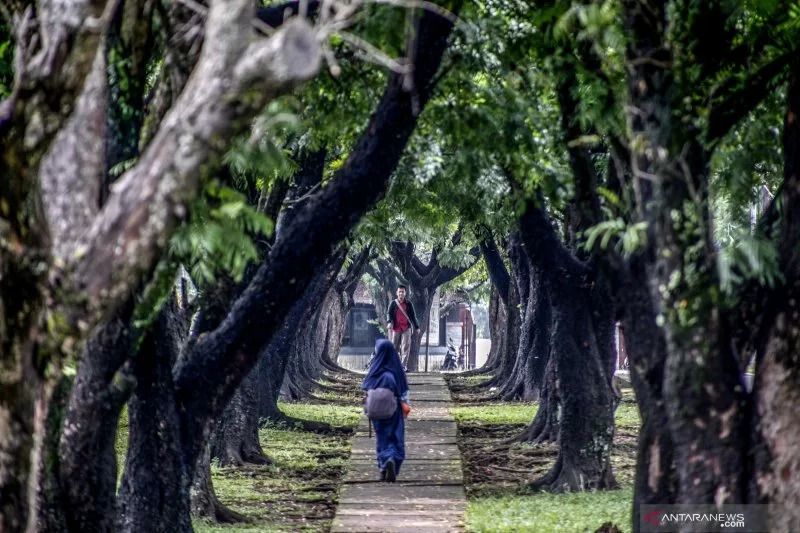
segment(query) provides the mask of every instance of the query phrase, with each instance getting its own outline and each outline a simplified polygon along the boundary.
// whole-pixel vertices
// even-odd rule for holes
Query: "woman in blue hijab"
[[[397,409],[391,418],[384,420],[372,420],[376,436],[376,444],[377,459],[382,481],[394,482],[405,457],[404,436],[404,418],[400,402],[408,402],[408,386],[405,374],[398,354],[393,344],[388,339],[378,339],[375,346],[375,353],[368,372],[362,383],[362,389],[366,391],[378,388],[386,388],[392,390],[399,400]]]

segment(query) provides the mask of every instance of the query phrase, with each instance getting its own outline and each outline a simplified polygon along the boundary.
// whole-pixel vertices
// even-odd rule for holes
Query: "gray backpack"
[[[374,420],[383,420],[391,418],[397,409],[397,398],[392,390],[385,388],[368,389],[364,410],[368,418]]]

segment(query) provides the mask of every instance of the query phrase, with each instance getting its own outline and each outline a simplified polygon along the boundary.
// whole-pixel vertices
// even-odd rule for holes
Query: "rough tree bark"
[[[800,253],[797,246],[800,241],[800,64],[795,59],[787,91],[787,102],[783,133],[784,163],[784,180],[775,207],[780,210],[780,220],[774,233],[779,240],[779,262],[784,281],[770,291],[766,301],[764,322],[768,325],[760,331],[753,399],[754,406],[755,456],[754,474],[756,490],[749,498],[753,501],[766,501],[780,506],[782,512],[770,514],[770,527],[777,531],[794,531],[800,529],[800,511],[795,504],[800,498],[800,452],[794,443],[800,428],[800,417],[796,408],[800,399]]]
[[[637,449],[637,457],[632,514],[634,531],[638,531],[640,526],[640,505],[675,503],[677,494],[677,474],[675,469],[674,446],[669,429],[666,408],[663,395],[664,367],[666,359],[666,342],[662,330],[657,326],[655,309],[649,289],[642,259],[637,256],[628,261],[627,271],[622,273],[623,282],[619,290],[625,299],[622,321],[625,329],[632,385],[635,391],[641,419]]]
[[[435,76],[453,24],[439,16],[426,12],[420,16],[417,59],[414,71],[416,98],[404,90],[402,76],[391,74],[386,90],[365,134],[357,143],[352,154],[324,188],[310,197],[308,204],[301,208],[294,223],[278,235],[266,261],[219,328],[198,340],[183,364],[176,369],[176,397],[190,417],[185,433],[196,437],[186,448],[186,456],[195,460],[202,449],[199,445],[211,419],[215,418],[241,381],[257,362],[259,349],[268,342],[280,327],[272,317],[285,316],[321,263],[368,209],[384,194],[387,182],[416,124],[415,103],[424,105],[430,97]],[[201,381],[208,394],[198,395],[193,393]],[[327,220],[328,224],[313,224],[313,220]]]
[[[521,399],[527,401],[539,400],[544,384],[545,368],[549,360],[550,350],[550,329],[552,323],[549,298],[541,273],[532,265],[524,252],[519,254],[525,266],[519,269],[519,293],[525,296],[521,297],[522,316],[519,341],[511,372],[499,392],[501,398],[508,401]],[[547,400],[543,399],[539,409]]]
[[[632,162],[639,214],[648,224],[648,240],[655,249],[646,265],[648,283],[657,312],[663,318],[667,352],[663,393],[673,442],[679,482],[678,501],[688,503],[728,503],[744,501],[742,443],[747,437],[740,370],[727,335],[728,327],[711,293],[718,284],[708,212],[708,176],[709,155],[700,142],[701,132],[694,126],[673,124],[674,94],[678,92],[671,69],[672,56],[667,37],[668,25],[665,5],[653,2],[625,2],[623,16],[630,39],[626,56],[630,64],[628,80],[630,108],[638,110],[628,116],[632,137]],[[688,312],[694,317],[690,323],[684,319]],[[684,251],[697,248],[698,252],[690,255]]]
[[[541,208],[532,201],[528,201],[520,220],[520,231],[530,262],[542,272],[552,306],[553,327],[551,343],[559,413],[559,455],[555,467],[540,480],[533,483],[535,487],[558,491],[613,488],[615,484],[610,459],[614,430],[613,413],[616,401],[608,374],[609,359],[613,358],[612,347],[605,342],[607,333],[602,330],[603,324],[597,322],[593,310],[596,306],[596,291],[605,284],[595,270],[578,261],[565,249]],[[612,327],[614,317],[608,317],[608,329]]]
[[[128,406],[129,420],[129,441],[123,478],[119,491],[119,513],[118,530],[125,532],[151,531],[156,532],[191,532],[190,507],[191,472],[187,467],[182,447],[186,435],[182,432],[180,407],[174,397],[173,368],[187,332],[188,321],[172,298],[164,307],[143,341],[133,369],[137,384]]]
[[[204,47],[194,74],[136,165],[124,175],[104,206],[73,214],[70,224],[46,224],[37,179],[40,160],[74,106],[75,98],[92,63],[115,2],[76,2],[44,4],[35,22],[28,11],[20,28],[18,49],[23,52],[13,94],[0,107],[0,133],[3,143],[0,173],[8,177],[1,184],[3,241],[17,243],[12,247],[2,247],[2,351],[3,389],[0,422],[2,433],[14,437],[0,440],[0,494],[2,498],[2,526],[17,528],[27,520],[30,461],[34,435],[43,435],[49,397],[57,380],[59,361],[70,354],[97,324],[112,316],[152,267],[176,221],[182,216],[184,202],[192,197],[200,170],[216,164],[230,135],[247,127],[246,119],[271,98],[313,75],[320,65],[320,53],[313,30],[303,21],[291,22],[268,39],[257,38],[251,27],[253,8],[248,2],[211,3],[205,31],[214,45]],[[97,182],[80,174],[62,174],[61,188],[79,196]],[[46,24],[47,39],[36,39],[34,23]],[[45,297],[54,301],[46,321],[42,315]],[[76,240],[72,229],[78,227],[89,229]],[[41,380],[47,369],[54,378]]]
[[[247,376],[229,402],[218,422],[213,436],[211,440],[211,456],[219,459],[221,466],[240,466],[246,463],[257,464],[266,464],[270,462],[264,453],[258,437],[259,420],[258,409],[258,369],[256,368]]]

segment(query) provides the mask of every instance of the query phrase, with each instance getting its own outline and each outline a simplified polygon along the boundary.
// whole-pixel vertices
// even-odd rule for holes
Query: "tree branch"
[[[719,101],[716,105],[712,104],[709,115],[706,136],[707,141],[711,143],[717,142],[724,136],[749,113],[763,101],[768,94],[774,90],[785,81],[788,70],[786,65],[800,52],[795,49],[782,55],[763,65],[745,80],[733,86],[738,80],[732,76],[720,90],[720,94],[712,96],[712,100]]]
[[[416,125],[417,119],[411,96],[403,88],[403,78],[393,72],[377,108],[349,157],[326,186],[313,195],[302,207],[295,221],[279,234],[269,254],[243,295],[233,304],[230,314],[216,330],[197,340],[189,363],[176,369],[177,398],[194,417],[186,434],[199,438],[206,429],[207,421],[220,412],[226,401],[257,361],[260,348],[273,336],[280,326],[279,318],[285,316],[304,288],[336,246],[351,230],[361,218],[385,193],[388,182]],[[419,51],[414,73],[420,104],[425,104],[433,87],[429,84],[439,67],[453,24],[426,11],[420,18]],[[208,393],[201,395],[196,393],[200,385]],[[325,219],[326,224],[314,223]]]
[[[208,17],[205,43],[197,66],[180,97],[163,121],[161,127],[135,167],[126,173],[112,189],[109,200],[76,251],[76,260],[70,273],[74,293],[84,296],[81,305],[89,309],[89,313],[79,312],[75,316],[93,316],[88,325],[117,304],[158,257],[171,227],[185,214],[187,204],[196,192],[200,177],[216,165],[227,146],[227,139],[248,126],[247,119],[272,98],[314,75],[321,65],[321,54],[313,29],[303,19],[293,19],[269,39],[250,42],[256,37],[250,26],[252,15],[251,4],[245,0],[238,0],[234,3],[212,2]]]

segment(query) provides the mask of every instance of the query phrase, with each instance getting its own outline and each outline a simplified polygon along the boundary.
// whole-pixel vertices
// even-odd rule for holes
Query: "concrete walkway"
[[[451,401],[450,394],[443,378],[437,374],[408,374],[411,394],[412,413],[406,421],[406,458],[397,481],[393,483],[380,483],[375,458],[375,437],[369,438],[367,418],[363,417],[353,439],[349,468],[340,491],[340,498],[332,528],[332,532],[361,532],[374,531],[397,532],[418,532],[461,531],[466,504],[459,451],[456,442],[456,424],[448,409]]]

